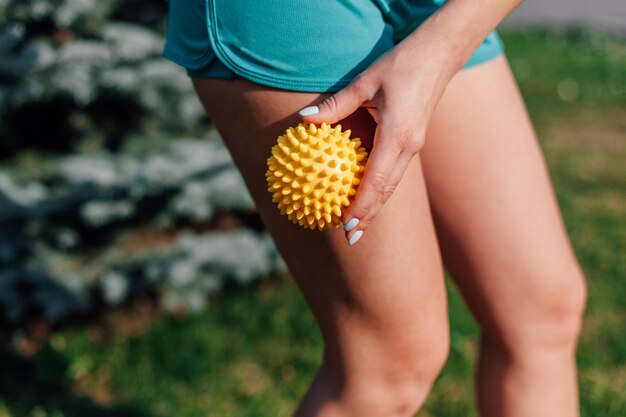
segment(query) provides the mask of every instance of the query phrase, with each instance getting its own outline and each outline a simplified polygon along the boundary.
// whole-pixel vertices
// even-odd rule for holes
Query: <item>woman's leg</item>
[[[448,343],[448,327],[441,261],[425,191],[419,159],[415,159],[397,190],[358,245],[349,247],[340,228],[322,232],[306,230],[281,217],[273,203],[265,181],[266,160],[278,135],[300,120],[294,114],[301,108],[317,101],[319,95],[281,91],[256,85],[244,80],[194,79],[194,85],[208,113],[218,129],[243,175],[259,211],[304,295],[320,327],[325,343],[323,364],[295,414],[299,417],[365,416],[412,416],[424,400],[447,355]],[[341,123],[367,144],[372,142],[374,124],[368,113],[362,109]]]
[[[501,57],[456,75],[448,87],[431,122],[425,147],[420,153],[444,261],[483,330],[478,369],[478,400],[482,417],[527,417],[532,416],[573,417],[578,415],[578,404],[575,359],[574,355],[585,302],[584,278],[570,246],[538,144],[523,103],[505,58]]]

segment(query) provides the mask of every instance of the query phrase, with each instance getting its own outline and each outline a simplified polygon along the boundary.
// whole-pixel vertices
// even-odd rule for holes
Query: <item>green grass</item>
[[[288,416],[309,383],[320,360],[322,340],[303,299],[290,278],[274,278],[253,287],[230,289],[212,302],[208,312],[193,316],[155,316],[139,303],[122,314],[111,312],[103,322],[56,331],[38,352],[30,356],[18,354],[22,336],[16,333],[0,352],[0,417],[55,417],[118,416],[141,417]],[[626,416],[626,256],[626,63],[626,45],[604,34],[532,32],[503,33],[510,59],[524,93],[544,149],[573,244],[589,280],[589,301],[579,353],[582,410],[584,416]],[[472,388],[472,379],[478,330],[453,286],[449,288],[452,345],[450,358],[421,416],[475,416]]]

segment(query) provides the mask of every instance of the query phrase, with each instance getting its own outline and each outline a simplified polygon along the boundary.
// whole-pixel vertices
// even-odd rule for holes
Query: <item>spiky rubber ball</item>
[[[272,193],[272,201],[277,204],[281,214],[285,215],[294,223],[306,228],[323,230],[327,228],[336,227],[340,224],[342,209],[348,207],[361,181],[368,155],[359,138],[350,138],[351,130],[342,131],[341,125],[330,126],[324,122],[319,126],[312,124],[306,125],[301,123],[296,127],[289,127],[283,135],[279,136],[267,160],[268,168],[266,175],[268,191]]]

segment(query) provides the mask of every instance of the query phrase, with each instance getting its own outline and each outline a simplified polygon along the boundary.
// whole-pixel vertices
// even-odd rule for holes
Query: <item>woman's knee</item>
[[[586,286],[584,274],[575,259],[565,268],[560,268],[556,271],[546,271],[539,276],[533,276],[511,303],[507,311],[508,318],[504,320],[498,320],[500,324],[496,326],[495,337],[490,337],[487,331],[486,336],[492,342],[503,343],[505,348],[513,355],[527,355],[532,353],[558,350],[574,353],[581,329],[586,302]]]
[[[327,369],[327,376],[333,381],[328,385],[334,387],[333,391],[338,403],[357,415],[413,416],[425,400],[435,380],[446,362],[449,348],[449,337],[446,323],[444,331],[438,331],[426,341],[408,334],[403,337],[384,333],[363,335],[360,344],[359,352],[345,353],[338,361],[327,357],[324,362]],[[346,355],[353,355],[348,359]]]

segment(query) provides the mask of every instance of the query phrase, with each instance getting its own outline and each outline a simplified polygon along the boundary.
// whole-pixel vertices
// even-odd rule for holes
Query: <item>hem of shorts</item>
[[[199,70],[205,67],[210,64],[215,57],[212,54],[213,51],[209,48],[201,56],[196,59],[190,59],[173,51],[166,45],[162,52],[162,56],[183,67],[187,69]]]
[[[230,69],[228,73],[224,72],[220,73],[212,73],[208,74],[204,73],[203,69],[191,69],[187,68],[186,71],[188,76],[192,78],[211,78],[232,79],[236,76]]]
[[[468,69],[486,62],[491,60],[503,54],[505,50],[504,44],[496,32],[495,45],[492,47],[482,49],[479,47],[469,59],[467,63],[461,69]]]
[[[315,80],[304,82],[296,81],[269,76],[261,74],[257,78],[256,74],[249,71],[240,71],[232,68],[220,59],[218,54],[217,58],[234,74],[232,75],[218,74],[202,75],[202,69],[187,70],[187,74],[191,77],[196,78],[212,78],[233,79],[235,75],[258,84],[290,91],[305,92],[330,93],[335,93],[350,84],[351,80],[342,80],[335,82],[326,82]],[[499,47],[481,53],[477,56],[473,55],[461,69],[463,70],[472,68],[489,61],[503,54],[505,48]]]
[[[503,54],[504,50],[502,49],[486,52],[475,58],[473,57],[460,69],[462,70],[469,69],[487,62]]]
[[[324,80],[293,80],[269,75],[251,70],[236,62],[234,58],[230,56],[230,52],[219,43],[219,36],[215,22],[215,9],[213,0],[205,0],[207,24],[209,35],[209,39],[216,58],[220,60],[223,64],[235,74],[250,81],[263,85],[292,91],[326,93],[331,93],[339,91],[346,86],[350,84],[351,80],[340,79]]]

